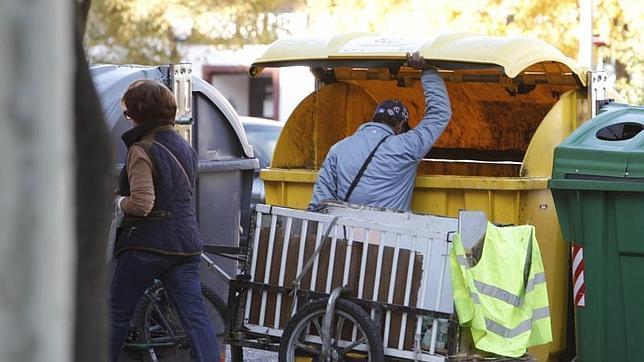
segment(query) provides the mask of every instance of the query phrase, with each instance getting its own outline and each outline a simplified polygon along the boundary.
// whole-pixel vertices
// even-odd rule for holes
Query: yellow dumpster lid
[[[327,68],[344,66],[359,67],[389,68],[402,65],[408,52],[418,51],[427,59],[432,59],[434,64],[444,69],[483,69],[498,68],[510,78],[516,78],[521,72],[555,74],[559,76],[574,76],[582,86],[586,85],[585,71],[556,48],[542,41],[525,37],[512,37],[486,36],[467,33],[441,34],[432,39],[417,39],[388,36],[370,33],[351,33],[328,37],[296,37],[280,39],[271,44],[262,56],[251,65],[250,74],[255,75],[264,68],[302,65],[306,66]]]

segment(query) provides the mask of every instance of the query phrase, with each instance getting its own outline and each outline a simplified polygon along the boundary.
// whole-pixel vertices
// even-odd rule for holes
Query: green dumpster
[[[644,107],[611,106],[608,110],[581,126],[556,148],[552,176],[550,183],[563,237],[572,244],[573,301],[575,308],[577,355],[579,361],[644,361]]]

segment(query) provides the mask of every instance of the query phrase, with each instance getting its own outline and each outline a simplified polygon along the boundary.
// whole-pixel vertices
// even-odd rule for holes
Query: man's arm
[[[321,203],[326,200],[338,200],[336,182],[337,178],[336,161],[335,151],[331,148],[320,170],[315,184],[313,190],[313,195],[310,203],[308,207],[309,210],[316,211],[321,208]]]
[[[413,55],[417,57],[414,62],[410,56],[409,66],[425,69],[422,73],[421,78],[425,101],[425,113],[419,124],[413,129],[398,136],[401,141],[403,147],[407,153],[418,159],[423,158],[429,151],[446,127],[452,115],[450,103],[445,84],[442,78],[435,69],[427,69],[429,66],[425,63],[424,59],[417,54]]]

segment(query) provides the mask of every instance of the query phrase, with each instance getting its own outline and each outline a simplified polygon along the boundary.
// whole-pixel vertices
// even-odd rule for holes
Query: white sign
[[[421,43],[412,40],[401,38],[394,38],[374,36],[368,36],[351,40],[344,45],[338,52],[343,54],[376,53],[404,53],[417,51]]]

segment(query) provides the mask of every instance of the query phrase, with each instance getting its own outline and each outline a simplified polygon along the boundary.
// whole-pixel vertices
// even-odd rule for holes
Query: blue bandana
[[[409,113],[406,106],[402,102],[398,100],[385,100],[378,105],[374,113],[373,119],[377,120],[385,118],[392,118],[402,122],[408,122],[409,118]]]

